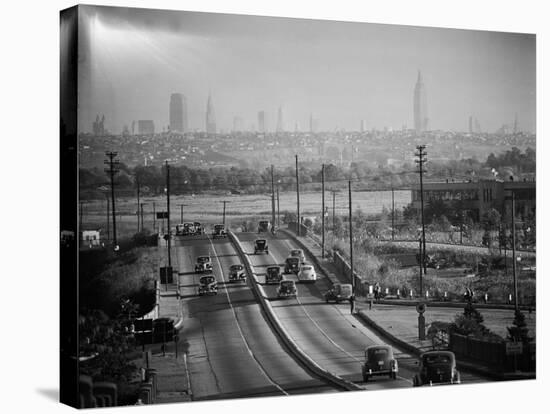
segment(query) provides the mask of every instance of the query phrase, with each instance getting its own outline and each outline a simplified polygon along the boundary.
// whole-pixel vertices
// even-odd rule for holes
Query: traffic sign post
[[[422,302],[420,302],[416,305],[416,309],[418,313],[418,332],[419,340],[424,340],[426,339],[425,330],[425,318],[423,315],[426,309],[426,304]]]

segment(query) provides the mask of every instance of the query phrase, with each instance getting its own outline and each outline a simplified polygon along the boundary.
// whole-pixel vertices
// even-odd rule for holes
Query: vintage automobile
[[[210,257],[211,256],[200,256],[196,258],[195,272],[198,273],[211,273],[212,271],[212,261]]]
[[[183,235],[183,233],[184,225],[182,224],[177,224],[176,227],[176,235]]]
[[[201,223],[199,222],[195,222],[193,223],[194,227],[194,234],[196,235],[200,235],[205,234],[205,230]]]
[[[454,353],[450,351],[429,351],[421,354],[420,359],[419,371],[413,378],[413,386],[418,386],[440,384],[460,384],[460,374],[456,368],[456,359]]]
[[[326,303],[328,303],[331,301],[338,303],[342,301],[347,301],[351,297],[352,291],[352,284],[334,284],[332,288],[325,293],[324,296]]]
[[[374,345],[366,348],[364,355],[365,359],[362,365],[362,377],[366,383],[371,376],[387,375],[392,379],[397,379],[398,365],[397,361],[394,357],[392,347],[388,345]]]
[[[300,263],[304,263],[305,261],[305,256],[302,250],[300,249],[295,249],[290,251],[290,257],[298,257],[300,261]]]
[[[214,226],[212,236],[214,238],[223,238],[227,237],[227,233],[224,225],[222,224],[217,224],[215,225]]]
[[[263,221],[259,221],[258,228],[258,233],[264,232],[268,232],[270,229],[270,222],[266,220],[261,220]]]
[[[260,253],[264,253],[269,254],[267,240],[263,239],[256,239],[254,243],[254,254]]]
[[[282,280],[279,284],[279,286],[277,290],[277,294],[278,298],[287,298],[292,297],[296,298],[297,296],[297,291],[295,283],[293,280]]]
[[[242,281],[242,282],[246,283],[246,273],[243,265],[241,264],[234,264],[230,266],[229,271],[229,282],[238,282]]]
[[[293,273],[297,274],[300,268],[300,259],[297,257],[289,257],[285,259],[284,273]]]
[[[217,295],[217,282],[214,276],[215,275],[205,275],[200,277],[199,282],[199,287],[198,292],[199,296],[208,295],[212,294]]]
[[[271,266],[267,267],[266,279],[266,284],[279,284],[282,279],[282,273],[279,266]]]
[[[300,268],[297,274],[297,277],[300,282],[305,283],[315,283],[317,276],[315,270],[313,266],[309,264],[303,264]]]
[[[177,225],[176,228],[176,234],[185,236],[194,235],[195,233],[195,228],[194,223],[190,222],[185,222],[185,223]]]

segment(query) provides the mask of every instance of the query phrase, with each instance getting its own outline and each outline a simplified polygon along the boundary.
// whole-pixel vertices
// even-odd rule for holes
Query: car
[[[281,280],[281,281],[277,290],[277,294],[278,298],[287,298],[292,297],[296,298],[297,296],[297,291],[295,283],[293,280]]]
[[[394,357],[392,347],[388,345],[374,345],[366,348],[364,354],[364,362],[362,365],[362,373],[363,381],[366,382],[373,376],[388,375],[392,379],[396,379],[398,372],[398,365],[397,361]]]
[[[254,243],[254,254],[260,253],[264,253],[269,254],[267,240],[263,239],[256,239]]]
[[[300,268],[297,274],[297,277],[300,282],[305,283],[309,282],[310,283],[315,283],[317,276],[315,270],[313,266],[309,264],[303,264]]]
[[[176,227],[176,234],[186,236],[195,234],[195,228],[194,223],[190,222],[186,222],[182,224],[178,224]]]
[[[258,233],[264,232],[268,232],[270,229],[270,222],[267,220],[260,220],[258,226]]]
[[[176,227],[176,235],[183,235],[184,225],[185,224],[177,224]]]
[[[212,236],[214,238],[223,238],[227,237],[227,232],[224,225],[222,224],[217,224],[215,225],[214,226]]]
[[[211,273],[212,271],[212,261],[210,256],[200,256],[196,258],[195,272],[198,273]]]
[[[287,257],[285,261],[284,272],[285,273],[293,273],[297,274],[300,268],[300,259],[297,257]]]
[[[229,282],[238,282],[242,281],[242,282],[246,283],[246,273],[243,265],[241,264],[234,264],[230,266],[229,271]]]
[[[195,222],[193,223],[194,229],[194,234],[197,235],[201,235],[205,233],[205,229],[204,228],[200,222]]]
[[[300,261],[300,263],[304,263],[305,261],[305,256],[302,250],[300,249],[295,249],[290,251],[290,257],[298,257]]]
[[[347,301],[351,297],[352,291],[352,284],[340,284],[339,283],[332,285],[334,286],[323,295],[327,304],[331,301],[338,303],[342,301]]]
[[[212,294],[217,295],[217,282],[214,276],[215,275],[204,275],[200,277],[199,282],[199,287],[198,292],[199,296],[208,295]]]
[[[419,371],[413,378],[413,386],[418,386],[440,384],[460,384],[460,374],[456,367],[456,359],[454,353],[450,351],[428,351],[420,355],[420,360]]]
[[[279,266],[271,266],[267,267],[266,279],[266,284],[279,284],[282,279],[282,273]]]

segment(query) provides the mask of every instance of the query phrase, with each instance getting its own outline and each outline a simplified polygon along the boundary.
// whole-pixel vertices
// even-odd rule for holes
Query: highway
[[[339,390],[312,375],[289,355],[268,324],[248,284],[227,282],[227,275],[230,264],[241,263],[234,248],[227,238],[212,240],[208,235],[199,236],[175,237],[175,265],[179,271],[180,292],[182,299],[184,322],[180,336],[188,342],[188,368],[194,400],[331,392]],[[218,295],[198,296],[198,284],[200,275],[194,273],[195,259],[202,254],[212,256],[213,272],[218,282]]]
[[[385,343],[385,341],[350,314],[349,304],[326,304],[323,298],[323,293],[330,288],[330,282],[318,271],[318,281],[313,284],[305,284],[297,283],[298,295],[297,299],[277,299],[276,285],[264,285],[263,288],[270,301],[275,313],[287,331],[302,350],[320,366],[344,378],[357,383],[362,383],[361,368],[365,348],[370,345]],[[292,240],[281,233],[274,237],[270,234],[235,233],[254,266],[254,272],[259,275],[259,283],[263,282],[267,266],[275,264],[282,266],[291,249],[301,248]],[[417,370],[417,360],[414,356],[393,348],[399,365],[399,374],[396,380],[382,377],[370,379],[364,386],[367,390],[407,387],[412,386],[412,378]],[[268,239],[269,254],[254,254],[254,241],[258,238]],[[468,373],[461,373],[463,382],[483,382],[489,379]],[[297,281],[296,275],[285,275],[286,278]],[[311,262],[306,251],[306,261]]]

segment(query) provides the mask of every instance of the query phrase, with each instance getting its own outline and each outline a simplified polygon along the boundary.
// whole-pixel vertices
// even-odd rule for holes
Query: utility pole
[[[223,225],[225,230],[225,226],[226,210],[226,205],[227,201],[225,200],[223,200]]]
[[[107,241],[111,240],[110,239],[110,201],[108,195],[106,195],[107,213],[106,220],[107,218]]]
[[[118,167],[119,161],[115,159],[118,153],[114,152],[106,152],[106,156],[110,159],[104,161],[104,164],[108,164],[110,168],[106,168],[105,171],[109,174],[111,186],[111,197],[112,209],[113,231],[113,244],[116,250],[118,250],[116,228],[116,215],[115,196],[114,175],[120,171],[117,167]]]
[[[512,266],[513,274],[514,296],[514,304],[516,313],[519,309],[518,296],[518,289],[516,267],[516,238],[515,215],[515,194],[512,189],[512,254],[513,268]]]
[[[137,220],[137,231],[139,234],[140,230],[140,217],[139,213],[140,205],[140,185],[139,181],[136,176],[137,195],[137,208],[136,212]]]
[[[325,250],[325,164],[322,164],[321,176],[322,180],[322,212],[321,216],[322,220],[322,258],[324,258]]]
[[[335,196],[336,192],[334,191],[332,191],[332,226],[333,238],[334,240],[335,222]]]
[[[153,202],[153,233],[157,233],[156,230],[156,205],[154,201]]]
[[[168,256],[168,267],[172,268],[171,267],[171,237],[170,214],[170,167],[167,160],[166,163],[166,181],[167,203],[167,234]]]
[[[417,151],[415,154],[418,159],[414,161],[419,165],[420,185],[421,211],[422,235],[422,251],[421,258],[424,275],[426,275],[426,247],[425,228],[424,209],[423,186],[423,180],[424,166],[427,161],[427,154],[425,151],[426,145],[420,145],[416,147]],[[420,277],[421,285],[422,283],[422,274],[421,272]]]
[[[351,278],[352,290],[352,294],[355,294],[355,280],[354,276],[353,255],[353,243],[352,220],[352,208],[351,185],[351,181],[348,181],[348,191],[349,199],[348,203],[349,205],[349,236],[350,258],[350,264]]]
[[[80,201],[79,206],[80,204],[79,215],[79,232],[82,232],[82,227],[83,211],[83,207],[84,201]]]
[[[299,187],[299,183],[298,162],[298,155],[295,155],[296,163],[296,181],[297,201],[297,232],[296,230],[297,236],[300,236],[301,231],[300,212],[300,206]]]
[[[274,178],[274,167],[272,163],[271,168],[271,179],[272,199],[272,228],[275,224],[275,197]]]
[[[180,204],[180,223],[183,224],[183,210],[184,204]]]
[[[141,230],[144,231],[144,204],[146,203],[141,203],[140,206],[140,210],[141,226]]]
[[[395,211],[394,198],[394,194],[393,179],[392,181],[392,186],[391,190],[392,200],[392,242],[395,238]]]
[[[277,194],[277,228],[280,228],[280,215],[279,192],[279,180],[278,180],[276,188]]]

